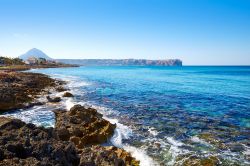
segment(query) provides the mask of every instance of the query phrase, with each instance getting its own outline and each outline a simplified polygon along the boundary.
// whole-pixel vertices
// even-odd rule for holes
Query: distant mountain
[[[90,66],[182,66],[182,61],[178,59],[157,60],[136,59],[57,59],[57,61],[62,63],[79,65]]]
[[[45,58],[47,60],[52,60],[52,58],[51,58],[43,52],[41,50],[34,48],[30,50],[24,54],[19,56],[20,59],[26,60],[31,57],[40,58]]]

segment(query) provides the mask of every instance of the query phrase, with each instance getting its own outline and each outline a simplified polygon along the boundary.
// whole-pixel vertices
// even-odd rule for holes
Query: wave
[[[69,102],[68,108],[72,105],[78,104],[87,106],[95,109],[99,112],[103,114],[103,118],[109,121],[110,123],[115,124],[116,124],[116,128],[114,132],[114,135],[111,137],[110,142],[112,145],[123,149],[130,153],[134,157],[138,160],[140,161],[140,165],[145,166],[156,166],[158,165],[152,158],[148,156],[145,150],[128,145],[123,143],[123,140],[126,139],[126,140],[131,138],[133,134],[133,132],[131,128],[120,123],[118,119],[109,118],[108,116],[112,114],[116,114],[117,112],[111,109],[109,109],[105,107],[94,105],[87,102],[76,102],[73,101]]]
[[[140,165],[145,166],[154,166],[159,165],[150,157],[149,157],[145,151],[141,149],[131,146],[127,144],[123,144],[123,139],[128,139],[132,136],[133,132],[132,131],[129,127],[119,123],[117,119],[111,119],[107,118],[111,123],[116,124],[116,127],[115,132],[113,136],[110,140],[110,141],[113,145],[117,147],[122,148],[128,152],[130,152],[133,157],[140,161]]]
[[[158,165],[152,158],[148,156],[145,150],[131,146],[127,144],[124,144],[123,141],[125,139],[130,139],[133,134],[133,131],[129,127],[124,125],[120,123],[118,119],[109,118],[109,115],[113,115],[114,114],[118,115],[119,114],[117,111],[101,106],[95,105],[95,104],[83,101],[79,101],[79,102],[76,101],[72,98],[68,99],[67,99],[64,105],[67,110],[68,110],[73,106],[77,104],[79,104],[88,107],[94,108],[104,116],[103,118],[107,120],[112,124],[116,124],[116,128],[114,134],[110,140],[110,143],[114,146],[121,148],[131,153],[131,155],[140,161],[140,165],[147,166],[154,166]],[[74,77],[68,77],[67,81],[69,81],[68,86],[72,90],[70,91],[74,92],[76,88],[84,86],[88,86],[92,84],[89,83],[84,81],[80,82]],[[151,129],[153,134],[158,132],[153,129]],[[81,94],[85,93],[81,91]],[[64,78],[66,77],[62,77],[60,78]]]
[[[42,105],[44,106],[35,106],[32,108],[31,109],[14,111],[9,113],[4,114],[4,116],[16,118],[21,120],[27,123],[32,123],[38,126],[50,127],[54,127],[55,121],[54,113],[51,111],[55,109],[56,108],[46,105]]]

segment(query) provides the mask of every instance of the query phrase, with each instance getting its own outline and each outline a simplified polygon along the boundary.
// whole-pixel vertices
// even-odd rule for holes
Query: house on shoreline
[[[44,58],[38,58],[31,56],[33,57],[29,57],[25,62],[25,64],[30,65],[45,65],[52,64],[56,64],[56,62],[52,60],[48,60]]]

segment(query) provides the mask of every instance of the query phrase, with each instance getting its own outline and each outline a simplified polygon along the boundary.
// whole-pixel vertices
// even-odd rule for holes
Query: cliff
[[[63,63],[80,65],[89,66],[182,66],[182,61],[178,59],[159,60],[155,60],[137,59],[57,59],[57,61]]]

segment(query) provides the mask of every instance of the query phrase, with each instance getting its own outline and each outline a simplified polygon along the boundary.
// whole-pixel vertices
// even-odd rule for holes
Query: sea
[[[19,110],[5,114],[40,126],[53,127],[55,122],[55,115],[50,111],[58,107],[69,110],[74,104],[80,104],[89,107],[95,108],[104,115],[104,118],[117,125],[114,136],[105,145],[112,145],[123,148],[131,153],[135,158],[139,160],[142,166],[166,165],[183,165],[193,161],[203,162],[210,161],[215,161],[220,165],[250,165],[250,66],[193,66],[171,67],[145,66],[82,66],[77,68],[66,68],[34,69],[28,72],[34,72],[43,73],[55,78],[67,81],[67,86],[70,92],[74,94],[75,98],[64,98],[62,102],[58,104],[48,104],[41,106],[37,106],[24,110]],[[54,92],[52,95],[61,96],[63,92],[59,93]],[[45,97],[41,95],[40,101],[46,101]]]

